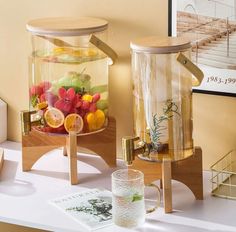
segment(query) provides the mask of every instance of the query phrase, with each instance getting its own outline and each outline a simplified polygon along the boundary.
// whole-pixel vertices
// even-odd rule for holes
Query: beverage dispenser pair
[[[104,20],[92,18],[47,18],[30,21],[27,25],[27,29],[32,33],[32,52],[29,59],[30,63],[29,104],[30,111],[22,111],[23,161],[23,170],[30,170],[33,164],[47,151],[56,147],[63,146],[67,147],[65,151],[71,159],[71,175],[73,166],[72,157],[76,158],[77,145],[88,148],[98,154],[111,166],[115,165],[116,154],[115,122],[113,118],[108,116],[108,65],[116,60],[116,54],[105,42],[108,23]],[[123,137],[122,143],[124,158],[130,165],[137,154],[141,160],[148,160],[142,165],[150,165],[150,163],[161,161],[168,157],[172,162],[184,159],[193,155],[194,151],[192,136],[192,73],[198,78],[194,80],[200,83],[203,76],[201,71],[189,60],[191,47],[190,42],[179,38],[169,38],[150,37],[135,40],[131,42],[132,56],[133,101],[135,135],[140,137]],[[32,147],[41,149],[33,160],[29,162],[29,152],[33,152]],[[108,144],[111,149],[106,149]]]

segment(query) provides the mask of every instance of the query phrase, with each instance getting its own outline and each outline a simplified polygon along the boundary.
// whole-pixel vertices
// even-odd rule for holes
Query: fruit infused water
[[[62,134],[66,134],[72,131],[78,134],[83,134],[94,133],[102,130],[108,125],[108,67],[110,61],[114,61],[117,55],[105,42],[108,22],[102,19],[84,17],[80,18],[45,18],[32,20],[27,25],[27,30],[31,32],[32,36],[32,51],[29,60],[30,65],[29,94],[30,111],[36,111],[35,117],[39,123],[34,128],[41,132]]]
[[[68,133],[71,129],[77,133],[88,133],[100,130],[106,126],[108,109],[108,58],[96,48],[78,49],[72,48],[58,47],[49,52],[35,52],[31,58],[31,66],[32,82],[29,89],[30,99],[30,108],[36,110],[41,119],[41,125],[36,129],[49,133]]]

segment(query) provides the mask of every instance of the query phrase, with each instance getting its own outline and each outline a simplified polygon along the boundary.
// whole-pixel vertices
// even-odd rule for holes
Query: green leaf
[[[132,197],[132,202],[139,201],[143,199],[143,195],[141,195],[137,193],[135,193]]]
[[[61,86],[67,90],[70,88],[72,88],[76,91],[75,92],[82,95],[86,93],[85,89],[81,87],[75,86]]]
[[[38,102],[38,95],[35,95],[31,97],[31,104],[33,107],[37,107],[36,106]]]

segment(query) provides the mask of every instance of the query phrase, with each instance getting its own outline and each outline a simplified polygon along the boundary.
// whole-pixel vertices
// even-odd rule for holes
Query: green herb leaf
[[[143,199],[143,195],[141,195],[137,193],[135,193],[132,197],[132,202],[138,201]]]
[[[33,107],[37,107],[36,106],[38,102],[38,95],[35,95],[31,97],[31,104]]]

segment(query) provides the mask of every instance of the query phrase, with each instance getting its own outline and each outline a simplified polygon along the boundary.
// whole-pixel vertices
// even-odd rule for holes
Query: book
[[[95,230],[112,224],[112,195],[110,191],[103,189],[94,188],[96,189],[91,189],[80,192],[75,193],[51,200],[48,202],[61,210],[66,214],[70,216],[83,226],[90,230]]]

